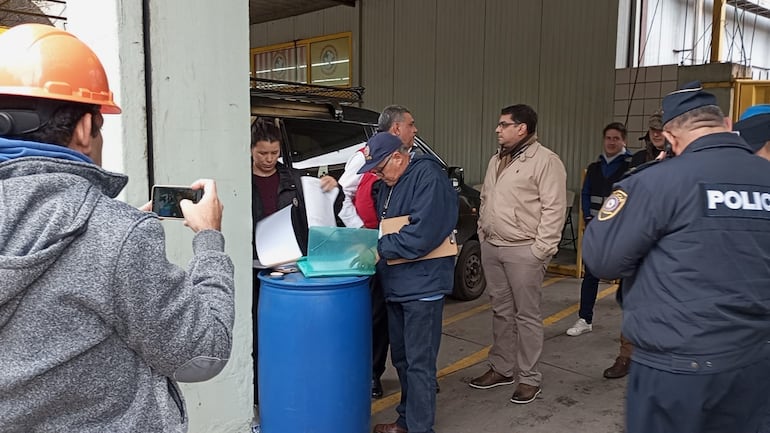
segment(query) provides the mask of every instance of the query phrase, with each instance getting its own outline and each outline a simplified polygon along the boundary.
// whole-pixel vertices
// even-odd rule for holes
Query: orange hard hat
[[[0,36],[0,95],[13,95],[99,105],[103,114],[118,114],[122,111],[114,101],[103,66],[93,51],[84,43],[70,33],[51,26],[39,24],[23,24],[11,28]]]

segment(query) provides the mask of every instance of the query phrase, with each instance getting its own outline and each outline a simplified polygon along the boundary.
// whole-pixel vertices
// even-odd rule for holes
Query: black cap
[[[705,106],[717,106],[717,102],[716,98],[713,94],[703,91],[702,85],[698,80],[684,85],[678,90],[670,93],[663,98],[663,109],[662,124],[664,125],[673,119],[689,111]]]

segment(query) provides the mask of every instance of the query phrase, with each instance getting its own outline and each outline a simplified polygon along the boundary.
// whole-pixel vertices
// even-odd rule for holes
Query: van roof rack
[[[250,87],[252,94],[257,94],[261,96],[276,97],[283,99],[318,102],[329,102],[343,104],[361,103],[363,100],[364,87],[336,87],[268,79],[251,77]]]

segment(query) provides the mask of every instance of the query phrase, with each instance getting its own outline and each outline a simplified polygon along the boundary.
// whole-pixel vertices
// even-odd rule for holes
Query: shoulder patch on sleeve
[[[617,189],[607,198],[599,212],[598,217],[598,221],[605,221],[610,219],[617,215],[624,206],[625,202],[627,201],[628,195],[624,190]]]

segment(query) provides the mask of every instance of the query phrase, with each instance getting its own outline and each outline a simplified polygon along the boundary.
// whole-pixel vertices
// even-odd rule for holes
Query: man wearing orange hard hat
[[[101,168],[103,114],[120,114],[101,62],[88,46],[68,32],[40,24],[23,24],[0,34],[0,282],[0,429],[7,433],[39,431],[108,432],[181,432],[187,430],[187,412],[177,382],[205,381],[222,371],[230,355],[233,320],[233,265],[225,252],[221,225],[222,209],[213,180],[197,180],[191,187],[205,191],[200,202],[181,201],[185,222],[194,232],[193,255],[187,272],[170,263],[165,255],[164,232],[156,215],[115,200],[129,179]]]

